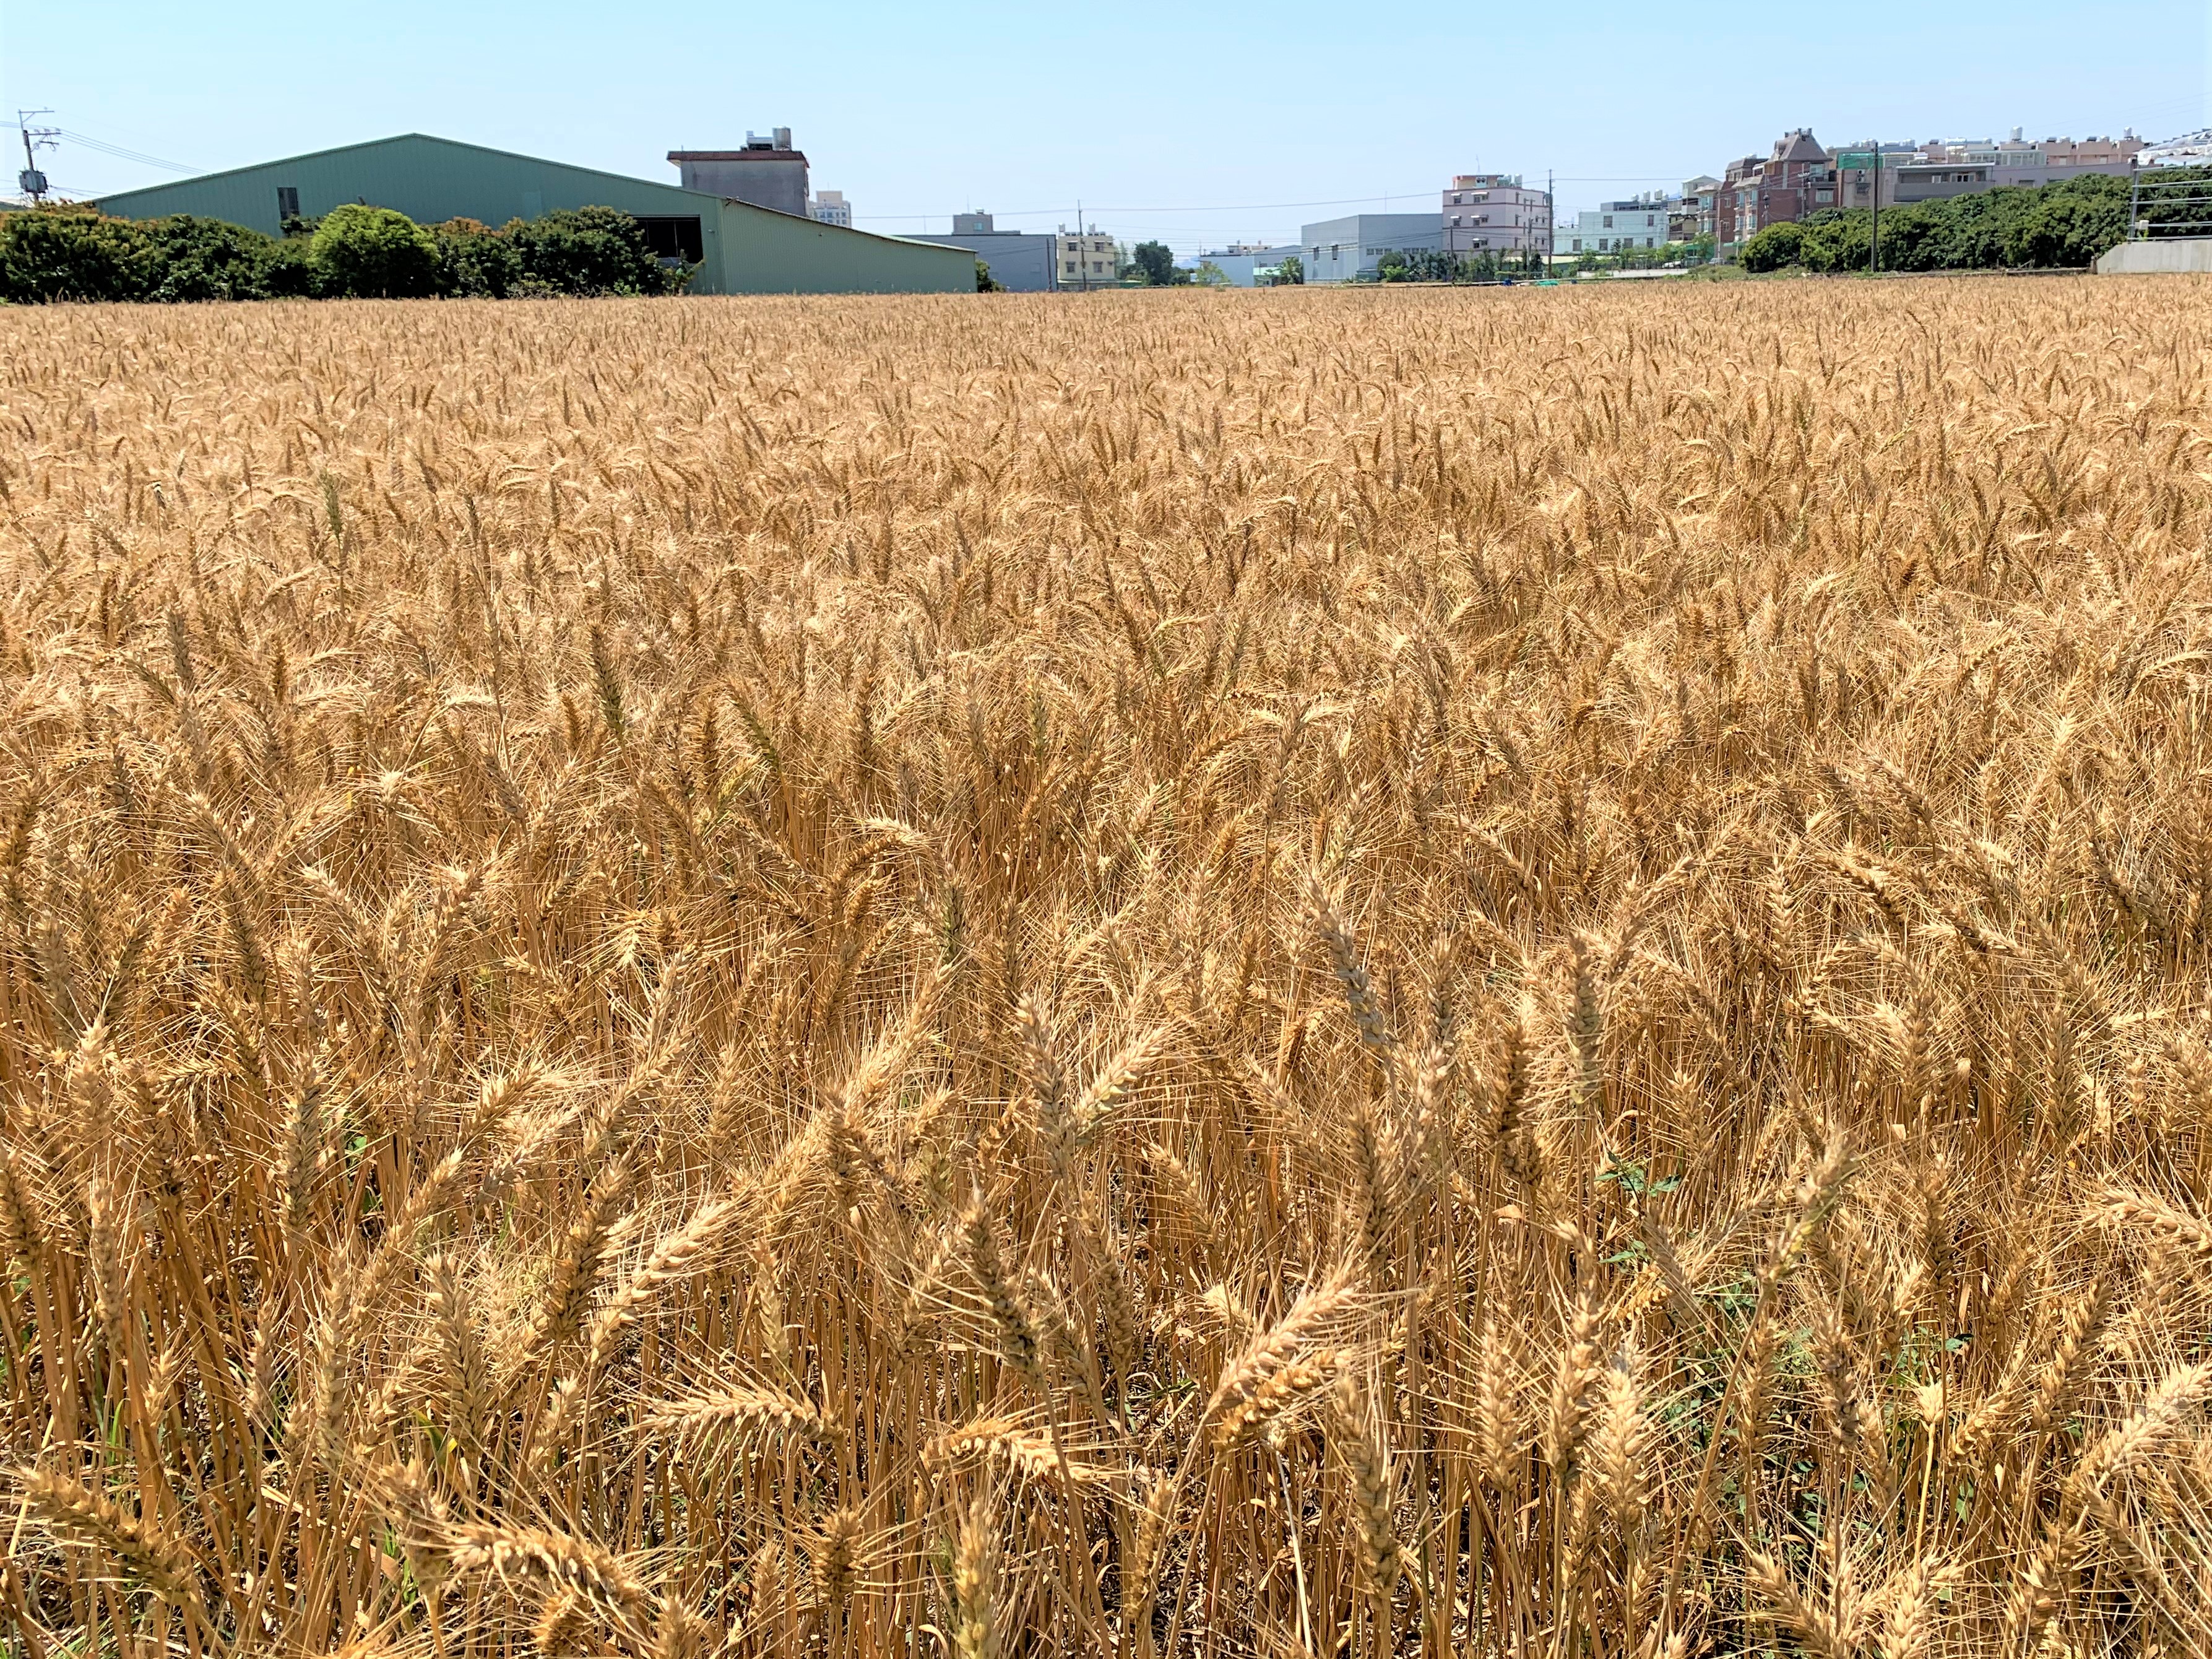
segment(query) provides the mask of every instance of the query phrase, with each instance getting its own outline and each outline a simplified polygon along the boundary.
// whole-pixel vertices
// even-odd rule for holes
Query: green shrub
[[[1156,240],[1137,244],[1132,252],[1132,263],[1144,286],[1157,287],[1186,285],[1190,281],[1190,272],[1176,266],[1171,248]]]
[[[2111,188],[2100,191],[2066,189],[2043,192],[2044,199],[2008,229],[2005,249],[2006,263],[2014,266],[2076,267],[2093,264],[2098,256],[2126,239],[2128,234],[2126,181],[2113,179]],[[2202,209],[2185,205],[2182,211],[2201,213]]]
[[[87,206],[57,206],[0,213],[0,300],[28,303],[51,300],[179,301],[341,296],[537,297],[558,295],[655,295],[679,291],[693,273],[657,259],[632,216],[606,206],[562,211],[495,228],[462,218],[426,229],[396,210],[356,204],[339,207],[318,222],[292,222],[295,233],[279,240],[227,222],[185,216],[143,222],[111,217]]]
[[[577,295],[663,294],[681,287],[689,274],[663,266],[647,243],[641,228],[631,215],[611,207],[592,206],[549,213],[532,220],[510,222],[500,234],[512,245],[519,260],[520,276],[552,292]]]
[[[179,216],[144,222],[143,228],[150,246],[148,283],[141,297],[160,302],[258,299],[268,295],[270,270],[277,242],[260,233],[222,221]]]
[[[127,301],[143,298],[149,289],[155,252],[144,227],[135,222],[108,217],[86,207],[41,207],[0,215],[0,295],[21,303],[54,301]]]
[[[431,228],[439,253],[437,292],[443,296],[503,298],[510,295],[524,276],[520,257],[512,240],[479,222],[461,217]]]
[[[314,261],[310,240],[306,236],[289,236],[270,246],[262,274],[265,298],[317,298],[324,292],[321,270]]]
[[[439,272],[439,250],[435,239],[404,215],[390,209],[354,204],[339,206],[322,218],[310,241],[311,254],[329,294],[355,297],[411,297],[435,293]]]
[[[1787,222],[1767,227],[1753,234],[1744,245],[1739,258],[1746,270],[1761,272],[1780,270],[1800,263],[1805,234],[1802,225]]]

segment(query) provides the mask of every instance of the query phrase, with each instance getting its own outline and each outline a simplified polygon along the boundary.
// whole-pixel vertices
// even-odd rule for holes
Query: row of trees
[[[1377,263],[1376,279],[1384,283],[1481,283],[1543,274],[1542,254],[1534,250],[1520,252],[1488,250],[1459,253],[1434,250],[1392,251],[1382,252]]]
[[[2039,187],[2016,186],[1887,210],[1880,220],[1879,268],[1894,271],[2082,267],[2128,237],[2132,185],[2126,177],[2093,175]],[[1757,273],[1796,268],[1819,272],[1865,270],[1871,262],[1874,225],[1867,210],[1819,211],[1801,222],[1771,225],[1747,240],[1738,258],[1745,269]],[[2151,198],[2142,205],[2142,216],[2168,231],[2212,235],[2212,213],[2204,202]],[[2212,193],[2212,169],[2160,171],[2159,197],[2197,198]]]
[[[390,209],[349,204],[315,221],[292,221],[280,239],[222,221],[184,216],[142,222],[111,217],[83,206],[43,207],[0,215],[0,298],[20,303],[64,301],[181,301],[300,297],[495,297],[661,294],[678,290],[690,276],[690,268],[665,264],[653,253],[635,217],[607,206],[558,211],[495,228],[466,218],[425,227]]]
[[[1577,274],[1606,270],[1644,270],[1710,264],[1716,257],[1716,241],[1711,236],[1699,236],[1649,247],[1621,247],[1601,252],[1585,250],[1571,254],[1571,270]]]

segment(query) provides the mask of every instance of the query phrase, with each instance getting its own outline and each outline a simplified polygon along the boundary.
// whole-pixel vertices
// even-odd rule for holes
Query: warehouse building
[[[1445,228],[1440,214],[1361,214],[1303,226],[1301,240],[1304,279],[1307,283],[1330,283],[1373,278],[1378,272],[1383,254],[1442,252]]]
[[[656,253],[699,266],[690,292],[714,294],[901,292],[973,292],[974,259],[959,251],[830,224],[713,194],[419,134],[410,133],[105,197],[96,205],[111,215],[140,220],[186,214],[237,223],[275,235],[288,220],[318,217],[340,205],[356,202],[394,209],[424,225],[466,217],[491,225],[588,206],[614,207],[637,217]]]
[[[995,230],[991,213],[975,211],[954,215],[952,234],[914,233],[911,240],[970,250],[1001,288],[1014,292],[1050,291],[1057,287],[1054,255],[1057,239],[1048,234]]]

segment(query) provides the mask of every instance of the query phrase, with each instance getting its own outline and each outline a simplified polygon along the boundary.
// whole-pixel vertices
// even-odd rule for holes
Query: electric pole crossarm
[[[23,148],[25,166],[19,175],[19,190],[35,204],[42,204],[49,188],[46,177],[37,166],[35,150],[58,148],[58,129],[31,126],[32,117],[52,113],[51,109],[18,110],[18,124]]]

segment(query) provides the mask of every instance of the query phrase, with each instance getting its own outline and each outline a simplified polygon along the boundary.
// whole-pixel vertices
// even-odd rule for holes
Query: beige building
[[[1054,242],[1058,285],[1061,289],[1109,287],[1117,284],[1121,272],[1119,249],[1114,239],[1093,229],[1068,234],[1063,226]]]

